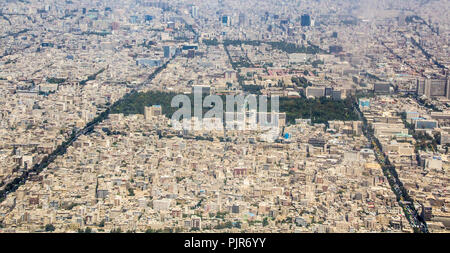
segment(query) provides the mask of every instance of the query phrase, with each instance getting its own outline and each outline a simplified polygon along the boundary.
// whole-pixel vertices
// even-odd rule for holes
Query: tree
[[[55,231],[55,227],[51,224],[47,224],[45,227],[45,231],[47,232],[51,232]]]
[[[227,228],[231,229],[233,226],[232,222],[231,221],[227,221],[225,224],[225,228]]]
[[[320,60],[316,60],[312,62],[311,65],[315,68],[317,68],[319,64],[324,64],[324,62]]]
[[[154,229],[152,229],[150,228],[146,230],[145,233],[161,233],[164,231],[161,229],[156,229],[158,230]]]
[[[268,225],[269,225],[268,220],[268,219],[266,216],[263,220],[262,224],[264,227]]]
[[[122,233],[121,229],[119,228],[115,229],[112,229],[110,233]]]
[[[206,39],[205,38],[202,42],[206,45],[216,46],[220,44],[219,43],[217,39],[215,38],[211,40]]]

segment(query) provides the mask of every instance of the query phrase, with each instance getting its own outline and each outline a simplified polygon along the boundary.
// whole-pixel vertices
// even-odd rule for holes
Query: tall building
[[[239,16],[239,24],[240,26],[244,26],[245,25],[245,21],[246,17],[244,13],[240,13]]]
[[[416,86],[416,94],[419,96],[425,95],[425,79],[417,79]]]
[[[192,18],[197,18],[198,16],[198,7],[194,5],[191,7],[191,14]]]
[[[230,21],[230,18],[227,16],[222,16],[221,20],[222,24],[228,26]]]
[[[131,16],[130,19],[130,23],[132,24],[136,24],[138,21],[138,16]]]
[[[326,87],[325,90],[325,96],[330,97],[333,95],[333,88],[331,87]]]
[[[170,46],[163,46],[164,53],[164,57],[166,58],[170,58],[172,55],[172,51]]]
[[[149,15],[145,15],[145,21],[148,22],[152,21],[153,20],[153,16]]]
[[[416,91],[417,95],[422,96],[426,96],[427,98],[440,97],[445,97],[450,100],[450,84],[448,78],[433,79],[427,78],[425,79],[417,79],[417,89]]]
[[[301,16],[301,26],[307,27],[311,26],[311,17],[307,14],[305,14]]]
[[[398,25],[401,26],[405,26],[406,24],[406,17],[407,17],[403,12],[400,16],[399,14],[398,21]]]

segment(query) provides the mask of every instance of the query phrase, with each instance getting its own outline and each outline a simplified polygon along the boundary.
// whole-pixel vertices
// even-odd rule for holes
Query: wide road
[[[357,105],[354,106],[359,113],[364,125],[363,128],[363,132],[366,137],[374,148],[376,159],[381,166],[383,170],[384,174],[387,178],[391,188],[399,200],[399,204],[403,209],[406,217],[410,223],[413,228],[415,232],[428,233],[428,228],[426,223],[421,219],[419,214],[415,208],[412,202],[407,202],[403,200],[411,199],[406,192],[401,190],[403,185],[398,177],[394,166],[391,165],[387,156],[381,151],[381,147],[378,139],[374,136],[372,131],[368,127],[367,121]]]

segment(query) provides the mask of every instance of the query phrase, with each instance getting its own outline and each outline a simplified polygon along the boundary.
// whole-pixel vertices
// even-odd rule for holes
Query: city
[[[444,0],[377,1],[287,0],[173,0],[169,1],[149,0],[38,0],[18,1],[10,0],[0,2],[0,185],[0,233],[315,233],[448,233],[450,228],[450,200],[448,171],[450,167],[450,36],[449,2]],[[178,129],[173,117],[179,108],[173,105],[177,95],[221,98],[254,95],[269,98],[271,112],[253,111],[244,106],[242,116],[247,121],[237,122],[239,112],[221,112],[212,118],[206,116],[183,118],[184,126],[220,121],[219,127]],[[267,114],[275,122],[274,129],[265,129],[259,119]],[[257,127],[248,129],[248,115],[255,114]],[[227,128],[223,118],[230,115],[233,126],[242,123],[242,127]],[[279,98],[279,111],[274,112],[274,97]]]

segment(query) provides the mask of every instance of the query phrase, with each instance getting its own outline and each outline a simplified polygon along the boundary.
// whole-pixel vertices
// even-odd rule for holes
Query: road
[[[410,223],[415,232],[428,233],[428,228],[426,223],[421,219],[419,214],[415,208],[412,202],[407,202],[403,200],[409,200],[410,198],[406,192],[401,190],[403,185],[398,177],[394,166],[391,165],[387,156],[381,151],[381,147],[379,142],[372,132],[368,127],[367,121],[362,113],[356,105],[355,106],[360,116],[364,123],[363,132],[366,137],[374,148],[376,159],[381,166],[385,175],[387,178],[391,188],[399,200],[399,204],[403,209],[406,217]]]

